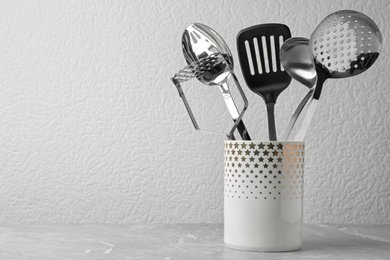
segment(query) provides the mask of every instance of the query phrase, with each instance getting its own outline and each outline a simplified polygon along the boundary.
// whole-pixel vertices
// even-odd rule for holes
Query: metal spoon
[[[342,10],[329,15],[316,27],[311,36],[310,41],[310,49],[314,59],[318,78],[312,101],[310,104],[302,125],[297,134],[295,140],[299,141],[303,140],[314,114],[321,92],[324,82],[329,78],[343,78],[355,76],[365,71],[372,66],[378,57],[381,49],[382,41],[382,37],[379,28],[371,18],[359,12],[348,10]]]
[[[211,86],[219,86],[223,96],[226,105],[233,120],[236,121],[239,116],[239,112],[232,98],[227,82],[230,76],[232,75],[237,85],[238,82],[236,77],[233,72],[233,60],[232,55],[227,45],[220,35],[206,25],[195,23],[188,26],[185,30],[182,37],[182,45],[183,53],[188,64],[197,61],[210,55],[219,53],[223,55],[227,61],[228,67],[219,67],[205,73],[197,77],[203,84]],[[240,121],[237,128],[243,140],[251,140],[243,121]]]
[[[295,111],[281,139],[287,141],[296,122],[303,109],[313,94],[315,89],[315,85],[317,81],[317,75],[313,59],[310,53],[309,43],[309,39],[301,37],[294,37],[285,41],[282,46],[280,52],[280,59],[283,66],[286,72],[293,78],[310,89],[306,96],[302,100]]]

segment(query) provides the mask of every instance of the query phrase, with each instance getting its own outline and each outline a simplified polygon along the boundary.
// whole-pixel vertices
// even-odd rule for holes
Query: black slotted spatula
[[[266,103],[268,119],[269,141],[277,141],[274,113],[274,106],[279,95],[291,83],[291,77],[284,70],[280,62],[279,54],[280,48],[285,40],[292,37],[289,28],[283,24],[261,24],[253,26],[240,31],[237,36],[237,45],[239,60],[243,76],[248,87],[254,92],[262,97]]]

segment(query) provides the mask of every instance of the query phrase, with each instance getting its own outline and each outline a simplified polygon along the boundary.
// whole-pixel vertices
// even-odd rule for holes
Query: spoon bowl
[[[231,70],[233,67],[233,60],[231,52],[224,40],[220,35],[208,26],[199,23],[195,23],[188,26],[183,33],[182,40],[182,47],[184,56],[188,64],[198,61],[211,55],[220,53],[224,56]],[[231,74],[227,67],[223,65],[215,68],[199,77],[198,78],[204,85],[219,85],[225,83]]]
[[[294,37],[285,41],[282,46],[280,52],[280,59],[283,66],[286,72],[293,78],[310,89],[316,84],[317,78],[317,74],[315,68],[313,59],[310,53],[309,43],[310,43],[309,39],[301,37]]]

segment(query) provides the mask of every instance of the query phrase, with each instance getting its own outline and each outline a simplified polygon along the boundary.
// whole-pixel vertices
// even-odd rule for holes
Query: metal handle
[[[312,98],[311,100],[306,114],[302,125],[297,134],[295,138],[295,141],[303,141],[307,131],[309,127],[318,103],[318,99]]]
[[[322,70],[316,69],[318,78],[315,87],[313,87],[314,91],[312,98],[311,98],[309,106],[302,125],[297,134],[295,138],[296,141],[303,141],[305,136],[313,117],[322,91],[323,85],[329,76]]]
[[[298,118],[300,115],[302,111],[310,99],[313,95],[314,91],[314,88],[312,88],[306,95],[302,100],[296,109],[293,115],[290,120],[286,129],[282,136],[282,140],[287,141],[288,141],[289,138]]]
[[[237,108],[229,90],[228,84],[225,82],[220,85],[221,90],[224,101],[233,120],[235,121],[237,120],[239,116],[239,112]],[[242,120],[241,120],[238,125],[237,129],[240,135],[243,140],[251,140],[251,139],[247,130]]]

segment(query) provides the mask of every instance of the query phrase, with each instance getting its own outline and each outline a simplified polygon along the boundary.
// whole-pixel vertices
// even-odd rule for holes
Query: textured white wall
[[[199,133],[193,129],[182,103],[169,78],[185,65],[181,49],[181,33],[189,23],[200,22],[210,26],[222,35],[230,46],[236,61],[236,72],[243,86],[245,85],[237,61],[235,38],[238,31],[252,25],[269,22],[278,22],[288,24],[293,35],[309,37],[316,24],[328,14],[340,9],[353,9],[367,14],[377,22],[384,36],[383,50],[374,67],[356,78],[329,81],[324,89],[320,105],[306,139],[305,200],[305,222],[358,223],[390,223],[390,116],[388,111],[390,98],[389,25],[390,2],[386,0],[261,1],[255,0],[242,1],[176,0],[146,1],[0,1],[0,223],[36,222],[223,222],[223,137]],[[266,128],[259,125],[266,119],[263,101],[249,90],[244,88],[251,106],[245,118],[248,126],[258,138],[266,136]],[[282,130],[304,88],[294,81],[290,88],[280,96],[277,106],[278,128]],[[210,112],[210,117],[218,116]]]

